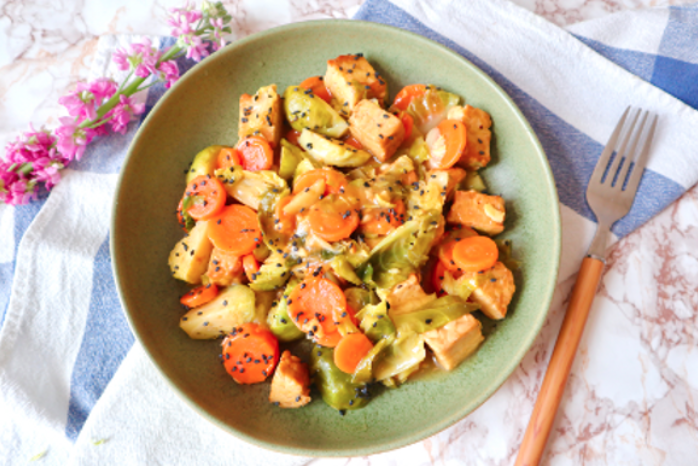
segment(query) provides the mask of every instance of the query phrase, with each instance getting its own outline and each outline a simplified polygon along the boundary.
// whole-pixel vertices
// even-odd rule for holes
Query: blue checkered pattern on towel
[[[478,56],[476,50],[466,50],[425,26],[402,10],[385,0],[367,0],[355,18],[382,23],[410,30],[448,46],[480,67],[508,92],[532,124],[547,153],[556,179],[561,201],[582,216],[593,219],[583,195],[589,175],[601,150],[600,144],[567,124],[488,65],[487,57]],[[113,279],[107,237],[95,256],[90,305],[84,336],[72,373],[71,392],[65,436],[75,440],[87,417],[134,341],[121,310]],[[698,6],[672,7],[659,49],[655,55],[620,49],[583,37],[577,37],[600,54],[693,107],[698,109],[698,50],[695,46],[698,36]],[[674,181],[651,171],[643,180],[640,190],[640,200],[630,216],[615,226],[614,233],[623,236],[642,224],[681,195],[684,189]],[[133,124],[126,136],[112,135],[94,142],[88,150],[83,160],[71,167],[76,170],[100,173],[118,173],[129,143],[139,122]],[[37,203],[13,209],[15,259],[20,239],[45,202],[47,194],[42,192]],[[0,264],[0,325],[2,325],[8,304],[15,265],[13,259]],[[165,91],[162,85],[149,89],[147,104],[148,112]],[[186,70],[192,63],[182,59],[179,67]]]

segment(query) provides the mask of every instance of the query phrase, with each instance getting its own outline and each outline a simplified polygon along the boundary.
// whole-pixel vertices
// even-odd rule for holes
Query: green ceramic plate
[[[133,332],[174,390],[199,414],[230,433],[259,446],[300,455],[335,456],[364,455],[397,448],[423,439],[457,422],[485,401],[515,369],[543,325],[556,281],[560,249],[560,225],[557,196],[550,168],[535,134],[512,100],[483,72],[457,54],[425,38],[394,28],[360,21],[319,21],[289,25],[259,33],[232,44],[189,71],[157,104],[138,131],[124,164],[114,206],[111,249],[121,299]],[[182,235],[173,214],[184,187],[184,170],[198,150],[213,144],[233,145],[237,140],[238,97],[242,93],[252,93],[263,84],[276,83],[281,90],[310,76],[324,74],[326,60],[341,54],[362,52],[388,81],[393,96],[406,83],[432,83],[463,96],[466,102],[490,112],[493,122],[493,161],[483,173],[491,192],[502,194],[508,203],[505,237],[513,240],[516,256],[524,264],[516,276],[518,290],[505,320],[494,325],[486,322],[487,339],[477,353],[452,373],[409,382],[400,389],[379,394],[366,408],[341,416],[318,399],[300,410],[282,410],[267,402],[269,385],[237,386],[218,363],[219,342],[190,340],[177,326],[182,310],[177,300],[187,287],[171,278],[166,259],[171,248]]]

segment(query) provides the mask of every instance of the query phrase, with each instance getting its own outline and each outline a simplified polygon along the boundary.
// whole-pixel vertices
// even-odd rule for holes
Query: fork
[[[583,260],[554,350],[516,460],[516,466],[532,466],[538,464],[542,456],[575,356],[592,303],[598,287],[605,263],[605,250],[611,226],[628,213],[634,201],[636,192],[646,164],[658,117],[654,116],[652,123],[646,128],[649,112],[644,112],[639,127],[634,129],[642,110],[638,109],[625,125],[632,107],[628,107],[620,119],[601,155],[591,176],[586,194],[587,201],[598,221],[596,233],[586,256]]]

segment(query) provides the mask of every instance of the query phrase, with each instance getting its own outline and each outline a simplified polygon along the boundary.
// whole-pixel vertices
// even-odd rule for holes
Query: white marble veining
[[[698,188],[693,189],[647,224],[617,244],[612,251],[556,421],[543,464],[602,464],[689,465],[698,462],[698,292]],[[62,112],[56,101],[79,79],[87,75],[98,38],[105,34],[136,33],[168,35],[164,19],[166,8],[182,3],[178,0],[61,0],[57,2],[6,0],[0,6],[0,146],[29,124],[53,126]],[[363,458],[314,460],[314,465],[345,464],[470,464],[499,465],[512,464],[545,371],[573,282],[572,278],[558,287],[547,323],[517,370],[495,395],[471,415],[444,432],[401,450]],[[354,14],[363,0],[229,0],[224,2],[234,18],[233,27],[237,38],[280,24],[316,18],[346,18]],[[519,0],[515,2],[563,26],[621,10],[677,3],[663,0]],[[0,244],[0,256],[8,249]]]

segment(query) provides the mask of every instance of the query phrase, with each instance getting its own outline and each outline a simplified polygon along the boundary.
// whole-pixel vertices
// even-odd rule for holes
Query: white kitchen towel
[[[50,195],[42,194],[37,203],[17,208],[0,205],[0,463],[21,465],[42,452],[41,464],[299,464],[308,459],[272,453],[244,443],[210,425],[179,400],[160,377],[128,329],[115,290],[108,248],[109,213],[116,177],[138,122],[134,122],[125,136],[114,135],[93,142],[82,161],[74,165]],[[563,223],[563,254],[560,281],[575,273],[594,230],[594,218],[584,200],[586,181],[617,119],[628,104],[656,111],[661,116],[649,165],[631,214],[614,228],[615,238],[625,236],[669,204],[698,181],[698,151],[692,140],[698,132],[698,52],[695,46],[698,35],[698,8],[693,6],[624,13],[574,26],[570,33],[504,0],[461,2],[417,0],[368,0],[356,17],[401,27],[443,43],[479,66],[509,93],[528,118],[546,150],[559,190]],[[129,42],[133,37],[106,37],[100,40],[94,74],[114,73],[109,58],[116,47]],[[423,449],[409,447],[375,458],[386,464],[430,462]],[[148,110],[161,97],[165,89],[155,85],[145,97]],[[498,421],[493,418],[487,441],[496,442]],[[473,415],[486,411],[495,397]],[[180,67],[192,66],[183,59]]]

